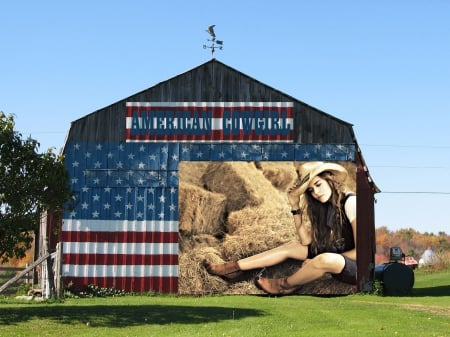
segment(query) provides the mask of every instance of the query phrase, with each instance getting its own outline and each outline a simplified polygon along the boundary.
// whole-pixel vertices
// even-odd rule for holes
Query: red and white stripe
[[[71,282],[75,288],[89,284],[94,284],[101,287],[109,287],[134,292],[154,291],[176,293],[178,289],[178,221],[117,221],[65,219],[62,230],[63,254],[63,275],[66,284]]]

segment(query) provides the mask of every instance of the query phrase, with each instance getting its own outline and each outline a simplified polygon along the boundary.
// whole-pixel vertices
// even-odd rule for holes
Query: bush
[[[29,284],[21,284],[17,287],[16,294],[17,295],[27,295],[31,288],[31,285]]]
[[[79,297],[111,297],[124,296],[130,294],[123,290],[118,290],[114,288],[106,288],[97,286],[93,284],[89,284],[85,292],[82,292],[78,293]]]

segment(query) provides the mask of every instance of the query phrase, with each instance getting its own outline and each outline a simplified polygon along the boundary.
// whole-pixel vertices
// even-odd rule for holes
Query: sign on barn
[[[267,102],[176,102],[172,103],[162,102],[127,102],[126,125],[126,141],[172,141],[176,142],[191,141],[200,141],[204,140],[224,142],[228,141],[235,142],[250,141],[254,142],[271,141],[277,141],[291,142],[293,138],[293,103],[287,102],[279,102],[275,103]]]

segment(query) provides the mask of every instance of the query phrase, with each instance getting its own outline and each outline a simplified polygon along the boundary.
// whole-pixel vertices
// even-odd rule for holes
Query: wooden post
[[[54,264],[55,266],[55,287],[56,293],[55,293],[57,298],[62,298],[63,296],[63,290],[61,277],[62,261],[62,251],[61,247],[62,243],[61,242],[56,245],[56,252]]]
[[[47,272],[48,292],[49,298],[51,298],[55,297],[55,282],[53,268],[53,264],[51,255],[48,255],[48,257],[46,263]],[[46,247],[47,253],[49,252],[48,245],[48,240],[46,240]]]

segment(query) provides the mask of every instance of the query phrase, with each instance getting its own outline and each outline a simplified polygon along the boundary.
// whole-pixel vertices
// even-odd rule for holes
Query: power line
[[[446,149],[450,149],[450,145],[422,145],[424,144],[418,145],[412,144],[408,145],[392,144],[358,144],[362,147],[364,146],[371,147],[384,147],[403,148],[429,148]]]
[[[29,131],[31,132],[27,132],[25,133],[28,134],[64,134],[67,132],[57,131]],[[21,132],[22,134],[26,132],[24,132]]]
[[[450,195],[450,192],[446,192],[428,191],[382,191],[379,193],[390,194],[426,194],[443,195]]]
[[[370,165],[370,168],[390,168],[409,169],[450,169],[450,167],[446,166],[409,166],[391,165]]]

